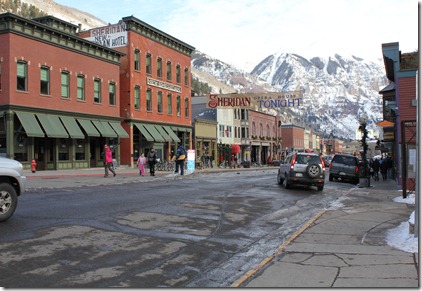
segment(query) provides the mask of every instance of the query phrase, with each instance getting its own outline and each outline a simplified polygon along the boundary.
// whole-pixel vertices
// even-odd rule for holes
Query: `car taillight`
[[[294,155],[291,162],[291,167],[290,165],[291,170],[294,170],[294,165],[296,161],[296,156]]]
[[[358,173],[359,171],[359,167],[357,165],[355,168],[355,173]]]
[[[320,155],[320,159],[322,167],[322,171],[325,172],[325,165],[324,161],[321,157]]]
[[[329,167],[331,170],[332,166],[332,163],[330,163]]]

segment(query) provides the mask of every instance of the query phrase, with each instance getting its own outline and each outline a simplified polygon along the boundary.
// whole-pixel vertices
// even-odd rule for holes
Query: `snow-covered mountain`
[[[278,53],[269,56],[259,63],[250,74],[199,52],[195,52],[192,57],[192,66],[196,69],[210,74],[219,80],[233,87],[240,93],[244,92],[253,93],[273,91],[290,91],[304,89],[303,104],[297,109],[287,109],[278,113],[284,117],[284,121],[302,126],[339,137],[354,139],[356,130],[359,126],[358,116],[364,112],[369,116],[368,128],[374,128],[376,123],[382,118],[382,99],[378,92],[387,85],[387,81],[382,63],[369,62],[357,57],[346,58],[338,55],[331,56],[327,59],[316,57],[308,60],[296,54]]]

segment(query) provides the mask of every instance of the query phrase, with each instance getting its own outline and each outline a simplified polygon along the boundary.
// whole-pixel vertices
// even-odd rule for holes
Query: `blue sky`
[[[118,1],[92,0],[55,0],[56,3],[72,7],[89,13],[108,23],[116,23],[123,17],[131,15],[161,30],[211,56],[238,67],[249,70],[270,54],[280,52],[295,53],[307,58],[317,56],[326,57],[335,53],[345,56],[355,55],[370,61],[378,61],[382,56],[381,43],[399,42],[401,52],[412,52],[418,49],[419,26],[418,17],[419,1],[415,0],[241,0],[123,0]]]

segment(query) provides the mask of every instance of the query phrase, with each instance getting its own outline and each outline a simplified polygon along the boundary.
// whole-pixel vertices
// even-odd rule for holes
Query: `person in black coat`
[[[147,160],[150,170],[150,176],[155,176],[155,165],[157,161],[157,157],[154,148],[151,148],[147,156]]]

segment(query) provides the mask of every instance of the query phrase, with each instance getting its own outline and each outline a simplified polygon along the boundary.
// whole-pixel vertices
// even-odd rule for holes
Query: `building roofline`
[[[131,30],[151,39],[161,42],[167,46],[176,49],[183,51],[185,54],[190,55],[196,48],[176,38],[160,30],[137,18],[133,16],[129,16],[127,17],[123,17],[122,19],[128,26],[127,30]]]

